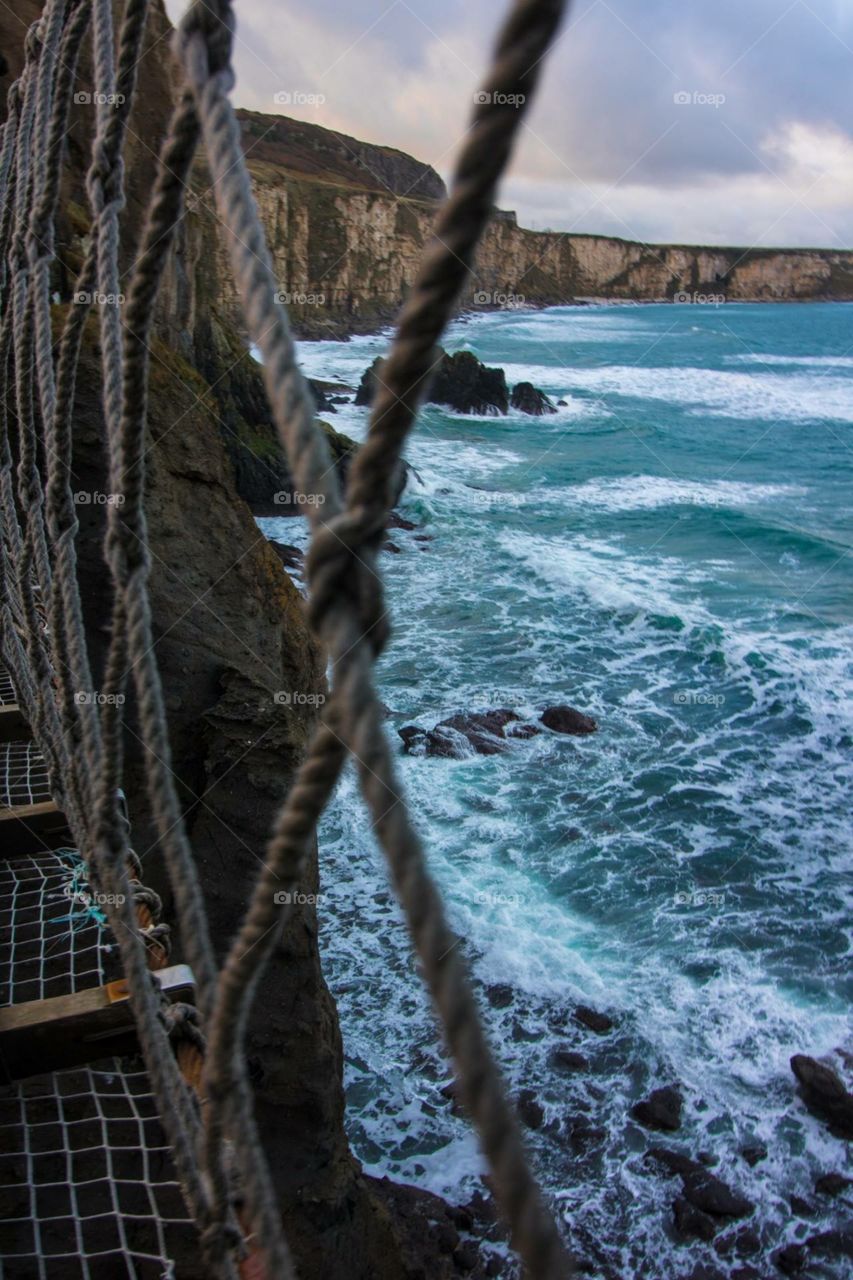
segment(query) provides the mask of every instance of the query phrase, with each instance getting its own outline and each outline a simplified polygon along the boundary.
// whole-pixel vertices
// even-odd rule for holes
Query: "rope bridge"
[[[232,105],[233,13],[228,0],[196,0],[173,42],[185,79],[162,150],[141,243],[123,304],[98,306],[109,491],[104,552],[112,587],[110,639],[97,699],[74,695],[95,688],[80,599],[71,467],[75,378],[89,306],[68,307],[57,343],[52,332],[50,281],[67,128],[82,43],[91,26],[96,124],[86,184],[93,228],[74,294],[118,298],[124,143],[146,20],[147,0],[125,0],[116,41],[111,0],[47,0],[42,17],[27,33],[23,74],[10,90],[0,146],[0,595],[3,674],[0,715],[16,707],[34,742],[9,741],[0,768],[9,783],[8,811],[19,818],[38,798],[68,826],[68,848],[40,837],[35,848],[17,848],[0,873],[3,938],[11,957],[0,1014],[5,1068],[14,1077],[15,1045],[33,1045],[47,1010],[59,1026],[70,1010],[90,1028],[89,1048],[66,1036],[64,1069],[36,1088],[20,1079],[4,1101],[25,1141],[12,1185],[33,1217],[32,1256],[45,1257],[43,1232],[70,1212],[76,1233],[57,1244],[89,1276],[110,1249],[165,1271],[171,1234],[195,1226],[207,1276],[291,1278],[295,1272],[257,1130],[242,1047],[253,993],[289,910],[280,891],[301,884],[318,819],[350,754],[454,1062],[462,1100],[479,1134],[515,1244],[534,1280],[555,1280],[573,1274],[569,1257],[527,1165],[518,1123],[483,1032],[462,959],[399,788],[372,679],[372,667],[389,636],[377,559],[404,445],[436,359],[436,347],[468,274],[514,139],[562,16],[566,0],[516,0],[502,29],[442,208],[377,386],[368,432],[342,494],[302,376],[252,194]],[[259,347],[272,415],[311,524],[309,620],[331,659],[331,693],[304,759],[275,823],[248,909],[220,971],[172,773],[163,691],[154,651],[144,497],[148,346],[158,288],[182,214],[190,168],[203,143],[249,337]],[[125,692],[132,677],[149,797],[172,894],[185,966],[169,967],[169,936],[155,895],[143,885],[121,796]],[[73,1149],[76,1106],[89,1130],[87,1151],[102,1151],[113,1203],[95,1247],[86,1244],[89,1221],[72,1178],[70,1211],[56,1163]],[[120,1058],[102,1072],[85,1064],[127,1034],[129,1009],[144,1071]],[[135,1128],[143,1166],[136,1181],[110,1166],[121,1144],[110,1127]],[[140,1213],[141,1244],[128,1235],[118,1187],[148,1198]],[[51,1180],[36,1179],[36,1155],[53,1157]],[[45,1125],[44,1151],[30,1146]],[[30,827],[17,822],[22,847]]]

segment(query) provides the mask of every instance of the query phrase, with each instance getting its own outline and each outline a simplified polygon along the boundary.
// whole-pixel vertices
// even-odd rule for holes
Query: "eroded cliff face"
[[[241,111],[244,145],[278,280],[298,332],[310,337],[367,329],[392,318],[411,284],[435,215],[435,175],[424,165],[388,152],[311,125],[307,141],[302,123]],[[477,255],[476,271],[462,298],[462,307],[551,304],[589,298],[689,301],[710,296],[719,301],[853,299],[853,251],[721,248],[644,244],[603,236],[534,231],[518,226],[515,215],[496,210]],[[238,320],[233,287],[227,284],[218,301],[225,314]],[[216,247],[218,277],[227,282],[230,276],[221,241]],[[210,200],[199,181],[202,206]],[[189,240],[198,234],[190,225]]]

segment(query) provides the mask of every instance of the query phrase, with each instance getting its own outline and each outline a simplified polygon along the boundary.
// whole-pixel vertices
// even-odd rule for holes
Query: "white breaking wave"
[[[693,481],[650,475],[631,477],[594,479],[571,489],[560,491],[560,498],[575,505],[612,512],[635,510],[648,510],[671,505],[692,505],[704,507],[743,507],[763,503],[782,497],[802,496],[808,490],[794,485],[758,484],[719,480]]]
[[[710,410],[718,416],[743,419],[853,422],[853,380],[823,375],[813,376],[740,373],[688,367],[644,368],[637,366],[608,366],[597,368],[567,368],[560,371],[563,386],[608,396],[620,396],[686,405],[696,410]]]

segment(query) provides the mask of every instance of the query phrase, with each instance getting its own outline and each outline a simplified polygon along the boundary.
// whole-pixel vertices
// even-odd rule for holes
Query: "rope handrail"
[[[517,1248],[534,1280],[561,1280],[572,1273],[572,1263],[527,1163],[519,1125],[483,1030],[465,966],[399,787],[371,671],[390,633],[377,559],[404,447],[437,357],[437,343],[470,273],[475,249],[493,211],[496,190],[567,0],[513,0],[450,184],[379,379],[368,430],[342,495],[296,354],[255,204],[231,94],[234,15],[230,0],[194,0],[173,41],[186,81],[169,127],[125,304],[98,309],[109,486],[122,500],[108,507],[105,553],[113,588],[111,635],[99,705],[75,704],[70,692],[91,676],[77,576],[77,524],[71,493],[72,410],[87,308],[71,307],[53,366],[49,285],[63,148],[80,44],[91,21],[98,108],[86,187],[93,216],[92,237],[76,288],[117,297],[124,142],[147,14],[148,0],[125,0],[116,55],[111,0],[46,0],[44,15],[28,32],[24,71],[12,89],[0,147],[0,300],[5,303],[0,330],[0,462],[2,643],[79,845],[116,903],[107,913],[119,943],[143,1051],[183,1187],[212,1275],[234,1277],[251,1241],[269,1278],[296,1274],[257,1129],[242,1049],[254,991],[289,912],[274,890],[299,885],[317,823],[350,754],[457,1071],[463,1100],[477,1129]],[[272,414],[297,488],[310,496],[309,621],[332,659],[332,693],[275,824],[252,899],[220,973],[214,959],[209,925],[170,765],[169,738],[151,620],[144,467],[150,335],[158,289],[183,212],[190,171],[199,142],[203,142],[247,330],[260,350]],[[177,1066],[134,919],[127,823],[115,798],[122,779],[123,691],[132,671],[150,803],[172,889],[183,950],[196,975],[207,1052],[194,1068],[206,1104],[201,1113]],[[38,600],[48,604],[48,628],[39,621]],[[235,1216],[235,1175],[243,1211]]]

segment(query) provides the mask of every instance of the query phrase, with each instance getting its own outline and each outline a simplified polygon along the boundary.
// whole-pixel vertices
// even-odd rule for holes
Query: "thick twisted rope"
[[[76,520],[70,495],[71,423],[75,374],[85,316],[83,305],[70,308],[55,389],[50,346],[45,343],[48,288],[61,145],[74,73],[70,60],[58,73],[52,109],[50,98],[54,80],[44,73],[45,48],[56,49],[65,4],[50,4],[42,21],[29,34],[23,80],[13,89],[0,158],[0,173],[14,198],[15,216],[8,222],[9,276],[13,325],[5,308],[0,350],[14,371],[19,498],[27,523],[25,536],[16,540],[17,518],[6,478],[13,462],[8,433],[10,403],[4,398],[2,421],[4,536],[4,575],[3,646],[40,744],[50,752],[62,751],[59,778],[66,789],[94,766],[104,774],[98,734],[92,736],[87,759],[73,759],[58,727],[53,675],[68,668],[67,642],[72,635],[82,647],[78,659],[89,671],[73,548]],[[72,805],[66,811],[78,845],[90,856],[97,882],[110,890],[107,918],[121,951],[143,1052],[188,1204],[201,1226],[203,1246],[215,1275],[232,1277],[233,1228],[210,1227],[209,1197],[195,1158],[198,1106],[183,1080],[170,1045],[177,1027],[149,973],[149,962],[162,963],[165,935],[150,913],[155,900],[138,886],[125,830],[118,819],[108,842],[88,843],[86,816]],[[39,561],[39,536],[48,550],[41,516],[44,503],[36,429],[38,417],[43,420],[49,477],[48,521],[67,540],[66,554],[56,557],[63,588],[51,596],[61,622],[44,635],[31,584],[34,566],[50,585],[51,568],[47,554]],[[98,159],[96,180],[90,187],[96,209],[112,218],[111,208],[120,202],[123,130],[113,117],[98,120],[94,151]],[[119,43],[119,76],[128,110],[146,5],[138,0],[128,0]],[[84,263],[83,279],[94,284],[117,280],[117,238],[107,234],[107,249]],[[112,64],[111,13],[107,5],[100,42],[111,51],[96,61],[97,88],[102,102],[117,90]],[[84,25],[81,10],[71,5],[60,51],[75,58]],[[9,550],[17,551],[15,582],[8,583]],[[43,142],[38,163],[30,164],[34,134]],[[25,657],[16,629],[22,622],[27,645]],[[33,395],[33,372],[38,368],[38,402]],[[109,811],[116,813],[115,795],[110,795]]]
[[[349,747],[359,762],[361,783],[456,1063],[465,1100],[480,1131],[518,1247],[536,1278],[568,1275],[569,1261],[526,1165],[519,1130],[483,1034],[455,938],[445,923],[440,897],[427,872],[423,853],[400,796],[369,672],[385,634],[381,587],[372,562],[385,523],[402,442],[412,423],[432,361],[434,347],[468,271],[473,250],[490,213],[496,183],[507,159],[520,114],[515,106],[480,106],[460,160],[452,194],[440,219],[383,376],[385,388],[374,409],[369,438],[357,461],[346,510],[341,512],[324,453],[311,426],[313,414],[295,364],[286,318],[274,302],[274,280],[246,174],[237,128],[226,95],[231,86],[230,70],[214,68],[207,56],[212,10],[192,10],[182,30],[182,50],[188,77],[195,90],[220,216],[228,229],[231,260],[251,334],[264,355],[266,382],[276,420],[299,489],[323,495],[322,517],[316,503],[311,554],[311,619],[332,653],[336,692],[280,818],[251,907],[223,971],[220,998],[210,1030],[207,1159],[213,1164],[230,1116],[239,1115],[238,1131],[252,1134],[251,1098],[241,1084],[238,1056],[252,991],[276,937],[275,883],[295,883],[303,871],[309,839]],[[496,103],[530,96],[541,60],[557,28],[564,4],[527,0],[517,4],[503,32],[486,88]],[[221,4],[222,29],[230,29],[230,8]]]

